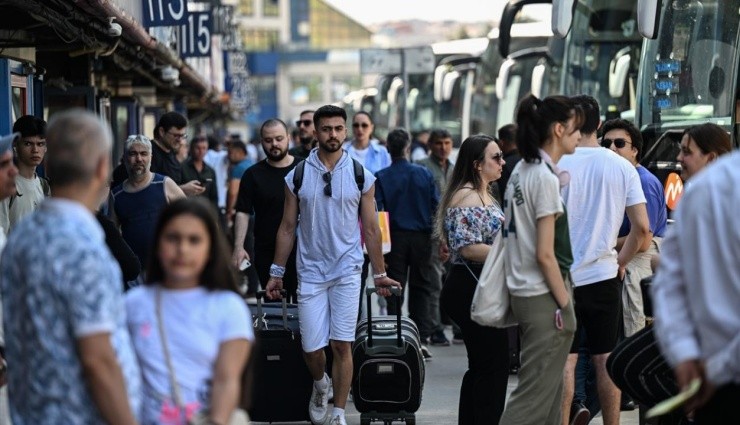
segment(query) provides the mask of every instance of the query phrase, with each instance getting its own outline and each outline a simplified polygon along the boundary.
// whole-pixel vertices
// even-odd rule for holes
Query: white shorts
[[[316,351],[328,345],[330,340],[353,342],[355,336],[359,304],[360,282],[360,274],[335,279],[326,283],[299,283],[297,288],[299,320],[303,351],[308,353]]]

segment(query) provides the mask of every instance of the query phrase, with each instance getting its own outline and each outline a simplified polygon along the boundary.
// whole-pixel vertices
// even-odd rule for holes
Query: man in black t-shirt
[[[288,153],[289,140],[288,129],[284,122],[278,119],[269,119],[260,127],[261,145],[267,157],[245,171],[241,179],[236,204],[236,214],[234,230],[234,241],[233,262],[238,268],[244,259],[254,262],[260,282],[266,283],[269,278],[269,268],[273,261],[276,235],[282,219],[285,196],[285,177],[295,166],[300,161]],[[286,265],[286,273],[284,277],[284,288],[289,292],[289,300],[296,301],[297,280],[295,266],[295,248]],[[252,260],[246,250],[245,239],[252,214],[254,217],[255,246]]]

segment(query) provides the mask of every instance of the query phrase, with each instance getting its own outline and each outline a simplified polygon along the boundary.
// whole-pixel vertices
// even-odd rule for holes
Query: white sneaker
[[[328,388],[328,398],[327,396],[328,403],[333,403],[334,396],[333,383],[331,378],[329,378],[328,383],[329,381]]]
[[[426,361],[430,361],[432,357],[432,354],[428,347],[425,345],[421,345],[420,350],[424,360]]]
[[[344,416],[337,415],[333,417],[330,423],[330,425],[347,425],[347,423]]]
[[[328,386],[323,391],[317,387],[314,382],[310,403],[309,401],[309,414],[311,421],[314,425],[323,425],[327,420],[329,416],[328,401],[329,390],[331,387],[329,382]],[[324,381],[328,383],[329,381],[328,377],[325,373],[324,377]]]

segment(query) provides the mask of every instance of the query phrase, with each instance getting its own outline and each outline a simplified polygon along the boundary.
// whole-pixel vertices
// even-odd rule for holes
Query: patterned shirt
[[[452,264],[461,264],[465,261],[459,253],[463,247],[476,244],[483,244],[492,245],[495,234],[501,229],[504,219],[504,214],[498,205],[468,207],[448,207],[444,222],[445,231],[447,235],[448,243],[452,256]]]
[[[139,370],[126,326],[125,306],[120,286],[121,272],[104,241],[104,234],[91,212],[79,204],[56,198],[44,201],[37,211],[21,222],[10,236],[0,263],[0,286],[5,317],[5,335],[11,414],[14,425],[32,425],[44,423],[95,424],[103,422],[86,382],[77,350],[78,339],[105,333],[110,334],[110,340],[123,374],[132,410],[138,417],[141,391]]]

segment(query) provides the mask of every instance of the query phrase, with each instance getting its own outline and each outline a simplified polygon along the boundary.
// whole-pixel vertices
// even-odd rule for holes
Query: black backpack
[[[305,160],[301,160],[296,166],[294,171],[293,182],[294,186],[293,193],[297,196],[302,185],[305,168]],[[354,170],[355,181],[360,192],[361,196],[362,196],[365,181],[364,168],[360,162],[353,158],[352,158]]]

